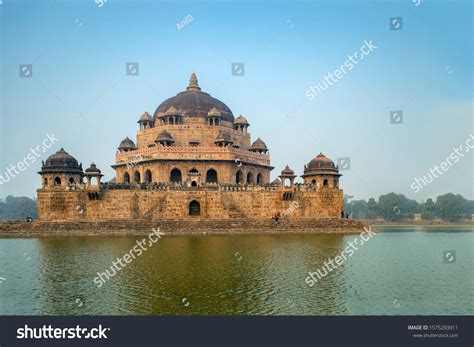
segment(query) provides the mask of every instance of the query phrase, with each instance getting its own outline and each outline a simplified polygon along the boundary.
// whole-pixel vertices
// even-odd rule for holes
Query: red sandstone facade
[[[270,183],[271,165],[269,151],[265,143],[259,138],[252,143],[248,130],[249,124],[243,115],[235,118],[231,110],[222,102],[201,91],[196,76],[192,74],[189,85],[185,91],[165,101],[158,107],[153,116],[146,112],[140,117],[136,143],[128,138],[124,139],[118,148],[114,166],[116,177],[111,182],[101,183],[101,171],[93,164],[85,172],[78,161],[62,149],[47,159],[39,173],[42,177],[42,187],[38,191],[38,215],[40,221],[95,221],[140,219],[153,220],[175,220],[195,218],[215,219],[270,218],[279,211],[288,217],[340,218],[343,210],[343,194],[339,187],[339,171],[332,161],[320,153],[304,167],[303,184],[294,184],[295,174],[288,166],[281,172],[280,179]]]

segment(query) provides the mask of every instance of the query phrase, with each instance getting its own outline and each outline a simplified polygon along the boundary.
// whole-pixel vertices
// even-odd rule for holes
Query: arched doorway
[[[145,173],[144,180],[145,178],[145,183],[151,183],[152,181],[152,174],[150,170],[146,170]]]
[[[126,171],[123,176],[123,181],[126,183],[130,183],[130,176]]]
[[[191,186],[192,187],[197,187],[197,182],[196,181],[192,181]]]
[[[170,182],[179,183],[183,182],[182,181],[182,175],[180,170],[176,168],[172,170],[170,174]]]
[[[76,183],[75,182],[74,178],[72,177],[69,178],[69,183],[72,184]]]
[[[262,185],[263,183],[263,177],[261,173],[260,172],[257,176],[257,180],[256,181],[257,185]]]
[[[190,202],[189,207],[189,215],[192,216],[199,216],[200,214],[200,205],[198,201],[194,200]]]
[[[236,174],[236,183],[238,184],[242,184],[243,182],[243,174],[241,170],[238,170]]]
[[[56,186],[60,186],[61,185],[61,181],[60,177],[55,177],[54,181],[54,185]]]
[[[254,177],[252,172],[248,172],[247,177],[247,184],[254,184]]]
[[[323,184],[324,187],[327,187],[328,185],[328,179],[324,179]]]
[[[206,174],[206,182],[209,183],[216,183],[218,182],[218,178],[217,173],[214,169],[209,169]]]
[[[140,183],[141,181],[140,173],[137,170],[134,174],[134,182],[136,183]]]

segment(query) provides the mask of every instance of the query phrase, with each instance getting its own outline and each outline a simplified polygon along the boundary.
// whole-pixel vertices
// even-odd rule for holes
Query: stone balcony
[[[152,147],[142,148],[132,151],[124,152],[117,152],[115,166],[131,163],[137,164],[144,162],[155,160],[200,160],[231,161],[270,167],[270,158],[269,154],[256,153],[247,150],[230,147],[208,146],[163,146],[160,145]]]

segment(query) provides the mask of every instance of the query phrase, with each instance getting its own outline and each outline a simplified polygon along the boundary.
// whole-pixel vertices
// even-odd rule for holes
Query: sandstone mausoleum
[[[335,163],[321,153],[304,166],[302,175],[303,183],[295,184],[296,173],[287,166],[281,171],[278,179],[270,182],[271,164],[269,150],[260,137],[253,141],[249,132],[249,121],[242,115],[236,117],[225,104],[202,91],[193,72],[187,89],[161,103],[152,116],[146,111],[139,119],[136,141],[126,138],[119,144],[114,164],[115,178],[109,182],[101,182],[102,173],[94,163],[84,170],[81,164],[72,156],[62,149],[48,158],[41,167],[42,186],[38,191],[38,221],[182,220],[221,220],[271,218],[279,211],[289,219],[306,217],[313,219],[340,219],[343,212],[343,193],[339,186],[340,173]]]

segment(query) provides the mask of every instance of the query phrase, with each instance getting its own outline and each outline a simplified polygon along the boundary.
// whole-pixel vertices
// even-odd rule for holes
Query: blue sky
[[[177,2],[109,0],[100,7],[93,1],[4,1],[0,6],[1,26],[1,62],[0,175],[10,165],[20,161],[49,134],[54,134],[60,141],[42,156],[41,160],[63,147],[85,165],[95,162],[109,181],[113,176],[115,149],[124,137],[136,138],[137,118],[145,111],[152,113],[161,102],[185,89],[191,72],[195,71],[202,89],[226,103],[236,115],[243,114],[251,124],[249,129],[254,139],[259,135],[270,149],[275,178],[287,163],[298,174],[303,174],[303,166],[321,151],[331,158],[350,157],[351,169],[342,172],[341,185],[346,194],[365,199],[393,191],[421,200],[448,192],[456,192],[473,199],[473,159],[471,151],[440,177],[416,194],[410,187],[414,178],[426,175],[430,168],[444,160],[473,133],[473,74],[472,1],[422,1],[418,7],[411,1],[251,1],[235,3],[227,1]],[[307,89],[344,63],[348,55],[360,49],[366,39],[378,46],[340,80],[310,102],[305,95]],[[0,187],[0,198],[10,194],[33,196],[40,183],[40,161]],[[19,64],[33,64],[33,78],[19,78]],[[139,76],[125,76],[126,62],[139,62]],[[233,76],[230,69],[233,62],[245,63],[245,76]],[[389,30],[389,17],[403,17],[402,30]],[[390,124],[390,111],[403,110],[403,124]],[[190,14],[194,20],[179,31],[176,25]]]

